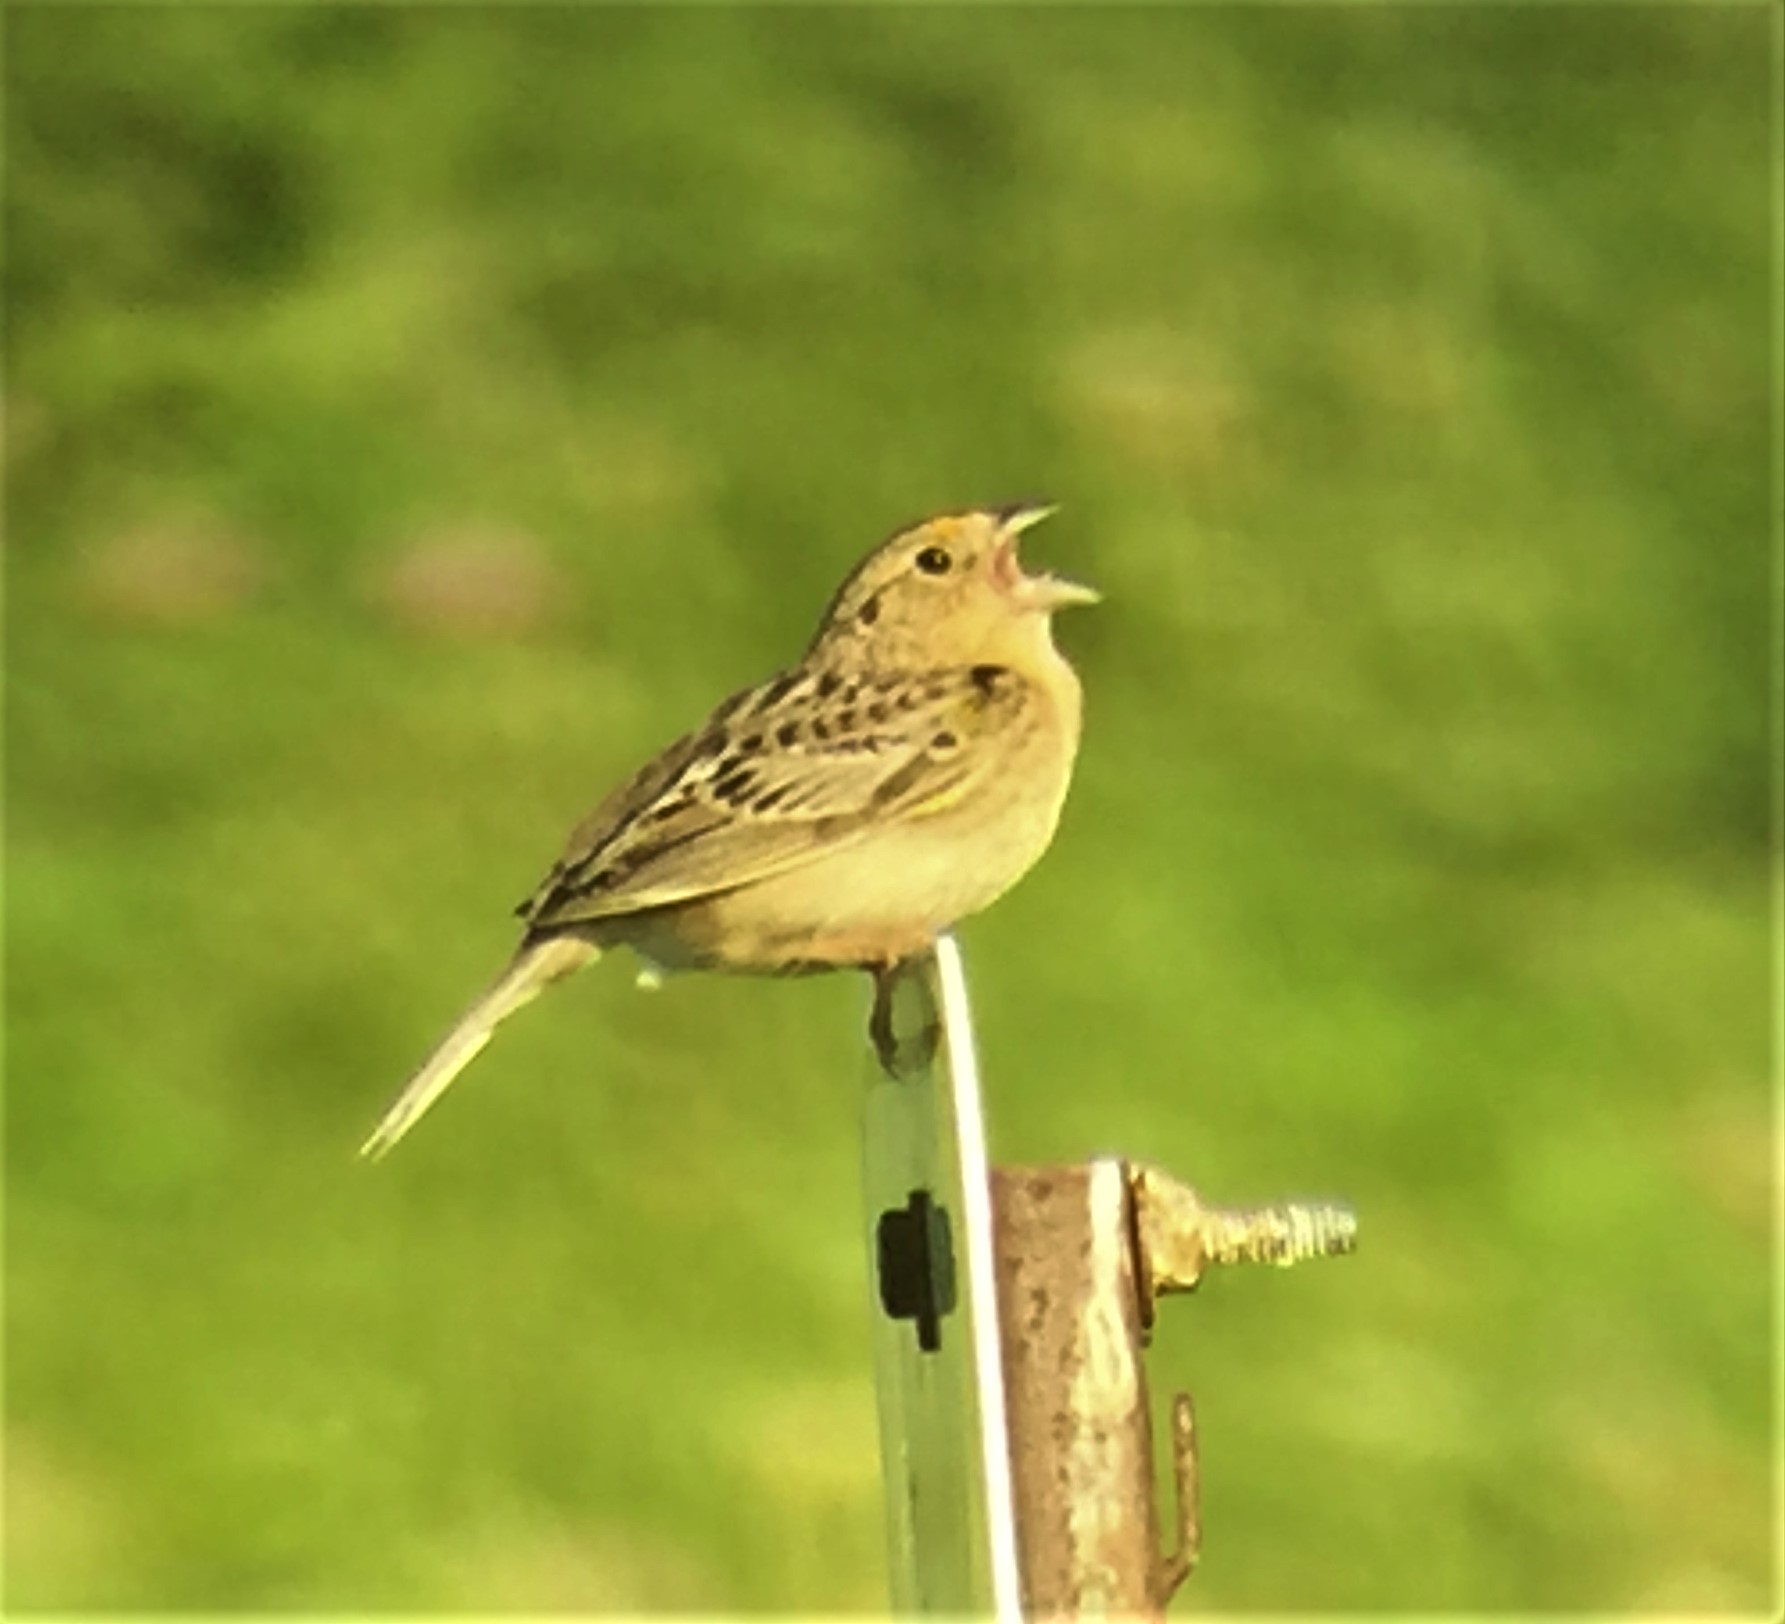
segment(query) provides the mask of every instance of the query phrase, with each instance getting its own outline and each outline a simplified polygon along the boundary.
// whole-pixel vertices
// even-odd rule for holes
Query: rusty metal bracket
[[[1176,1550],[1161,1557],[1158,1591],[1162,1605],[1188,1579],[1201,1555],[1200,1467],[1197,1454],[1194,1403],[1188,1392],[1180,1391],[1174,1395],[1171,1416],[1172,1465],[1176,1500]]]

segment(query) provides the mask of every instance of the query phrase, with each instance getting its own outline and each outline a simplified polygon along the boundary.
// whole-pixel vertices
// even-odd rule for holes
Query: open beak
[[[1058,508],[1052,504],[1019,504],[1003,510],[999,514],[1002,537],[996,562],[999,577],[1020,608],[1046,614],[1068,607],[1096,604],[1102,595],[1091,587],[1047,573],[1031,575],[1023,573],[1017,558],[1018,540],[1023,532],[1055,513]]]

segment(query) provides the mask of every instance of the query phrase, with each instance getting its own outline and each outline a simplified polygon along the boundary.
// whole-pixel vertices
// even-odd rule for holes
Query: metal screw
[[[1285,1201],[1246,1209],[1211,1207],[1194,1190],[1157,1168],[1135,1163],[1129,1170],[1135,1209],[1144,1312],[1150,1322],[1152,1303],[1163,1293],[1193,1290],[1210,1264],[1262,1263],[1284,1267],[1313,1258],[1348,1254],[1356,1248],[1357,1220],[1351,1207],[1335,1202]]]

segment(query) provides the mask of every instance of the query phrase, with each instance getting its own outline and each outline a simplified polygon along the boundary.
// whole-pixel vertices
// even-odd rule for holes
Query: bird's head
[[[1017,555],[1021,533],[1056,511],[1051,505],[1027,503],[939,515],[896,533],[871,553],[843,584],[827,610],[811,650],[869,665],[953,664],[1019,658],[1023,651],[1049,647],[1049,617],[1058,609],[1099,601],[1092,588],[1045,573],[1025,574]]]

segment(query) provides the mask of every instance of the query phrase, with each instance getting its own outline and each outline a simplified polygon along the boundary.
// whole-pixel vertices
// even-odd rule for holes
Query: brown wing
[[[790,869],[854,840],[888,817],[924,817],[953,804],[978,781],[1001,770],[999,740],[1034,699],[1028,683],[1003,667],[980,666],[917,675],[790,672],[727,700],[702,729],[679,740],[607,800],[575,831],[563,857],[520,913],[535,930],[601,919],[729,890]]]

